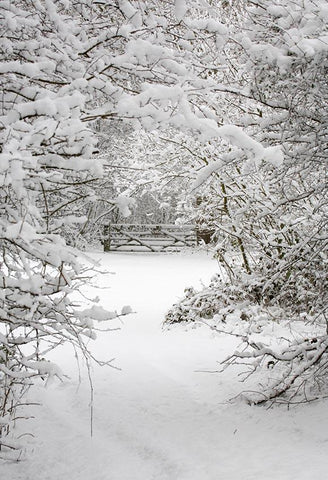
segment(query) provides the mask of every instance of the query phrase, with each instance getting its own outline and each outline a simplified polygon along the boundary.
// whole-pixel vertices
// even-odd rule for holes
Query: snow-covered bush
[[[24,403],[21,398],[36,377],[47,378],[60,375],[58,368],[46,359],[47,352],[66,341],[81,351],[88,361],[91,357],[86,347],[86,340],[94,337],[93,321],[98,316],[84,314],[79,303],[73,303],[71,296],[89,276],[80,263],[78,252],[67,245],[63,237],[66,227],[72,228],[84,221],[81,211],[81,203],[85,205],[91,195],[88,184],[102,173],[102,167],[91,159],[96,139],[82,118],[88,101],[85,77],[85,67],[78,55],[81,45],[79,23],[70,17],[67,2],[37,2],[31,12],[29,2],[4,2],[0,5],[4,18],[2,25],[4,35],[1,41],[1,83],[2,95],[0,125],[1,133],[0,182],[0,268],[1,287],[0,296],[0,448],[4,456],[6,448],[14,450],[18,444],[6,438],[18,414],[17,409]],[[85,190],[81,195],[82,184]]]
[[[245,242],[252,254],[256,251],[254,269],[258,273],[264,296],[296,310],[319,314],[327,306],[327,205],[324,199],[327,195],[327,186],[323,180],[326,174],[327,151],[324,145],[328,127],[325,111],[328,92],[325,78],[327,66],[327,29],[325,19],[326,7],[323,2],[307,2],[297,5],[287,1],[281,1],[273,7],[270,2],[263,1],[249,9],[254,32],[241,40],[245,51],[245,66],[251,76],[252,86],[248,93],[256,102],[261,116],[254,123],[257,139],[273,147],[283,145],[284,162],[274,162],[272,169],[259,166],[243,166],[247,183],[244,190],[249,190],[243,205],[244,213],[236,209],[232,213],[244,231]]]
[[[222,282],[215,281],[201,292],[189,294],[168,313],[166,322],[203,321],[209,311],[215,319],[209,323],[225,322],[226,313],[238,323],[241,318],[255,323],[265,317],[267,322],[287,321],[291,330],[299,319],[307,320],[317,332],[311,341],[311,331],[305,334],[308,339],[286,342],[280,358],[275,347],[265,346],[253,341],[246,335],[243,353],[237,353],[233,358],[243,361],[255,359],[256,371],[260,365],[265,366],[267,357],[272,357],[276,376],[272,386],[264,391],[262,398],[272,398],[284,393],[297,384],[302,385],[303,374],[308,374],[308,379],[327,378],[326,332],[328,296],[327,201],[327,156],[326,141],[328,130],[326,108],[328,97],[327,80],[327,26],[325,20],[327,9],[325,2],[293,2],[282,0],[274,3],[264,0],[256,2],[240,2],[241,9],[231,20],[231,42],[225,50],[235,68],[235,80],[231,74],[227,85],[218,87],[226,96],[218,99],[225,115],[235,122],[236,126],[226,125],[220,129],[223,140],[230,145],[227,152],[224,142],[218,143],[219,154],[199,174],[195,186],[201,186],[202,196],[206,201],[203,218],[216,230],[215,254],[223,271]],[[252,137],[252,142],[243,135],[247,131]],[[279,364],[287,366],[279,371]]]

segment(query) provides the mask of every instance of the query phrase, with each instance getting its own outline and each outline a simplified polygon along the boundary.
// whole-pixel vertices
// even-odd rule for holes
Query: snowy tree
[[[64,2],[35,3],[31,12],[29,2],[2,2],[3,24],[1,75],[2,98],[0,123],[1,127],[0,194],[1,284],[0,306],[1,310],[0,353],[0,446],[15,450],[16,444],[5,437],[9,432],[23,395],[36,377],[61,376],[58,368],[46,359],[46,352],[65,342],[69,342],[76,348],[80,349],[88,362],[91,357],[85,346],[85,340],[94,336],[93,320],[98,317],[103,320],[113,315],[96,309],[83,310],[72,302],[70,294],[78,288],[88,273],[78,260],[78,253],[68,247],[60,234],[64,227],[84,221],[77,212],[81,204],[92,200],[88,186],[92,179],[101,174],[101,166],[90,160],[96,141],[82,118],[87,98],[85,94],[85,67],[77,55],[82,46],[79,25],[67,15]],[[80,186],[85,185],[82,195]]]
[[[97,137],[100,121],[129,122],[133,128],[159,129],[171,127],[196,130],[204,139],[216,135],[217,123],[204,112],[206,100],[201,104],[206,79],[216,55],[213,45],[223,46],[228,30],[218,19],[211,19],[211,8],[200,1],[163,1],[131,2],[124,0],[109,2],[47,0],[33,3],[33,9],[29,1],[12,2],[4,0],[1,4],[3,35],[1,41],[1,62],[0,66],[2,94],[0,125],[1,130],[0,193],[1,282],[0,381],[1,447],[15,450],[16,444],[5,437],[9,432],[22,396],[35,377],[47,378],[61,373],[46,358],[47,351],[65,342],[70,342],[83,353],[88,363],[91,357],[83,340],[94,337],[96,328],[92,321],[110,319],[115,315],[96,307],[83,309],[82,304],[73,303],[71,295],[85,281],[86,273],[79,260],[79,253],[68,245],[71,231],[76,232],[79,225],[85,226],[89,212],[98,197],[94,187],[104,173],[103,164],[98,158]],[[111,203],[120,203],[115,197]]]
[[[327,306],[327,153],[326,148],[327,128],[327,29],[325,21],[327,10],[325,2],[292,2],[285,0],[274,4],[266,1],[248,2],[232,18],[231,37],[225,49],[236,72],[235,80],[227,68],[228,84],[214,89],[225,93],[225,97],[216,97],[227,119],[235,124],[219,127],[222,138],[230,143],[227,150],[222,142],[216,144],[221,153],[200,174],[196,185],[204,185],[207,180],[207,210],[211,215],[211,225],[217,228],[216,254],[224,273],[221,279],[214,280],[209,288],[199,293],[188,291],[185,300],[168,314],[167,322],[207,318],[207,311],[219,322],[234,314],[236,323],[240,321],[279,321],[308,322],[312,327],[301,337],[297,334],[289,343],[279,337],[278,344],[271,348],[262,344],[253,335],[252,330],[243,330],[246,352],[240,351],[227,362],[254,363],[254,371],[272,362],[278,377],[256,401],[274,398],[290,389],[292,395],[306,385],[312,386],[314,380],[319,379],[318,386],[327,374],[326,364],[327,354],[326,310]]]

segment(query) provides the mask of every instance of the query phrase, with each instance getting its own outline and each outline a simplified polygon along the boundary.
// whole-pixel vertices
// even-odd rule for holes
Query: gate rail
[[[110,224],[103,227],[103,241],[104,251],[142,251],[159,252],[173,250],[180,250],[185,247],[194,247],[198,242],[197,228],[193,225],[150,224]]]

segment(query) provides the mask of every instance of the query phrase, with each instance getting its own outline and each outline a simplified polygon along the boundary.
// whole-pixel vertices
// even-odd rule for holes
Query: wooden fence
[[[191,225],[184,225],[180,226],[176,225],[154,224],[141,225],[133,224],[111,224],[109,225],[104,225],[103,232],[103,241],[104,251],[142,251],[159,252],[176,250],[180,250],[185,247],[193,247],[198,243],[198,239],[195,226]]]

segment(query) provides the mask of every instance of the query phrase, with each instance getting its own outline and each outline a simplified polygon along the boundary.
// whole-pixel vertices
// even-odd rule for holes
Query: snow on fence
[[[193,225],[180,225],[182,226],[167,224],[110,224],[103,227],[103,241],[104,251],[142,251],[159,252],[173,250],[179,250],[185,247],[194,247],[198,242],[197,228]]]

